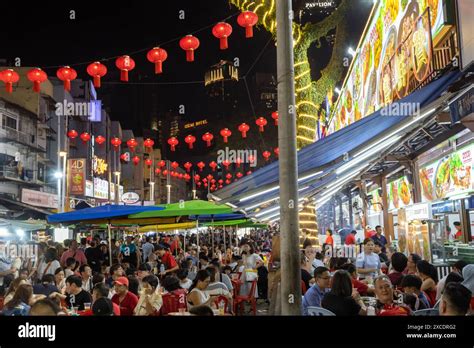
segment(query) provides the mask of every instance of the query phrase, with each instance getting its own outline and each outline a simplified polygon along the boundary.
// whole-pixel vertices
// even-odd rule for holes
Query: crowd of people
[[[301,257],[302,290],[303,294],[303,315],[311,315],[321,307],[338,316],[372,315],[385,316],[395,316],[412,315],[421,310],[434,309],[434,314],[445,315],[462,315],[471,314],[474,308],[474,265],[460,260],[454,264],[452,270],[446,277],[439,279],[436,267],[416,254],[405,255],[387,243],[387,239],[382,234],[382,229],[377,225],[376,232],[371,237],[364,240],[361,252],[353,257],[335,257],[323,250],[319,251],[309,243],[305,244]],[[332,238],[328,241],[326,249],[330,251]],[[326,235],[331,237],[332,231],[328,230]],[[349,233],[346,240],[352,240]]]
[[[237,235],[228,235],[225,244],[223,230],[215,229],[212,234],[201,235],[199,241],[197,235],[169,235],[139,236],[129,235],[119,241],[112,240],[110,251],[108,242],[97,237],[68,240],[63,243],[39,243],[38,254],[33,258],[4,262],[0,275],[1,314],[6,316],[31,315],[93,315],[147,316],[165,315],[175,311],[185,311],[197,315],[212,315],[221,308],[226,313],[233,313],[233,302],[236,297],[250,295],[267,301],[266,278],[266,266],[271,248],[271,240],[274,230],[251,230],[249,234],[237,240]],[[253,288],[255,294],[249,294],[253,280],[259,284]]]
[[[276,228],[256,229],[239,239],[234,233],[228,233],[225,240],[223,230],[215,229],[212,233],[202,234],[175,235],[157,234],[153,236],[129,235],[118,241],[112,240],[110,249],[108,242],[96,236],[57,243],[40,243],[36,257],[19,260],[0,260],[0,307],[2,315],[55,315],[152,316],[183,312],[199,315],[213,315],[217,313],[236,314],[238,306],[248,300],[254,314],[256,298],[269,303],[268,293],[273,293],[274,283],[268,274],[278,268],[278,261],[272,253],[272,238],[279,234]],[[405,255],[389,244],[378,227],[375,234],[363,241],[361,252],[353,257],[333,256],[305,241],[301,254],[301,282],[303,315],[312,315],[314,308],[321,308],[340,316],[357,315],[411,315],[421,310],[435,309],[439,315],[467,315],[474,306],[474,265],[459,261],[455,263],[451,273],[439,280],[435,266],[415,254]],[[350,242],[354,239],[354,234],[350,231],[345,238]]]

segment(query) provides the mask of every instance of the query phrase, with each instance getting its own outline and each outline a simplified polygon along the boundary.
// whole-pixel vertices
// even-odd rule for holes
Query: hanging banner
[[[413,199],[411,190],[411,186],[406,176],[404,176],[387,184],[388,199],[389,211],[392,210],[397,209],[408,206],[413,204]]]
[[[86,159],[68,159],[67,167],[68,179],[68,195],[85,195],[86,168]]]

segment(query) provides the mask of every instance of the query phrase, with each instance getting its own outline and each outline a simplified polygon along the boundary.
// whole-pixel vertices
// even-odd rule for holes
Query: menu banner
[[[360,43],[350,69],[332,113],[328,133],[332,133],[374,112],[398,99],[402,98],[410,93],[409,86],[412,75],[418,81],[424,80],[431,69],[432,51],[432,41],[440,32],[444,24],[444,9],[442,0],[378,0],[373,16]]]
[[[85,195],[86,167],[86,159],[81,158],[79,159],[68,159],[67,165],[68,181],[68,191],[69,195]]]
[[[443,158],[420,168],[419,171],[419,177],[422,194],[422,202],[427,202],[469,192],[474,190],[474,180],[472,174],[474,143],[458,150]]]
[[[411,186],[407,177],[404,176],[387,184],[389,210],[397,209],[408,206],[413,204],[413,199],[412,195]]]

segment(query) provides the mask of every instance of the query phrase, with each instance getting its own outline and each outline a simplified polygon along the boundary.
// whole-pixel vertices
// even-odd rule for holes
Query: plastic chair
[[[336,316],[334,313],[324,308],[320,307],[311,306],[307,308],[308,315],[311,316]]]
[[[222,296],[218,296],[214,301],[215,304],[218,309],[219,307],[219,303],[224,302],[225,313],[231,313],[229,305],[229,301],[227,297],[220,295]]]
[[[436,308],[431,308],[429,309],[424,309],[416,311],[413,312],[413,315],[416,316],[439,316],[439,310]]]
[[[256,302],[255,293],[257,284],[257,280],[255,280],[251,282],[250,292],[246,295],[238,295],[234,297],[234,313],[239,313],[242,315],[245,303],[249,303],[251,306],[252,311],[253,315],[256,315]]]
[[[163,302],[162,306],[160,310],[161,315],[166,315],[172,312],[178,312],[180,308],[184,308],[187,312],[187,308],[186,291],[180,291],[179,293],[177,292],[164,294],[162,297]]]
[[[233,288],[233,298],[236,298],[240,293],[240,287],[242,283],[242,281],[240,280],[231,280],[231,281]]]

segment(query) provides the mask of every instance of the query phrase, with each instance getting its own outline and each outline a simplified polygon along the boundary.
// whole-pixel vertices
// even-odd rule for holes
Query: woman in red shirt
[[[328,229],[326,232],[326,237],[327,235],[325,243],[326,244],[333,246],[334,245],[333,236],[332,238],[333,233],[331,229]]]
[[[424,260],[420,260],[416,265],[419,277],[421,278],[423,282],[421,287],[421,291],[424,291],[428,297],[430,303],[432,307],[436,304],[436,300],[437,288],[438,277],[436,269],[433,265],[428,262]]]

